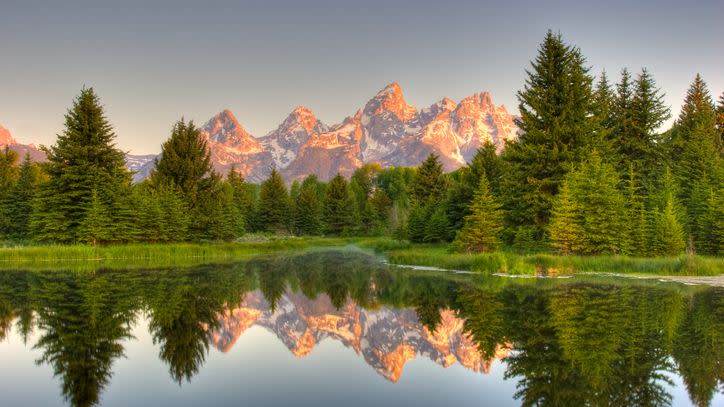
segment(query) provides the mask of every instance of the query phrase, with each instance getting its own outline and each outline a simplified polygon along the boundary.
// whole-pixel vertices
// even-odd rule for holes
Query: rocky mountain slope
[[[384,307],[373,310],[367,310],[350,301],[338,309],[333,306],[328,296],[323,294],[312,300],[301,294],[287,291],[276,304],[274,312],[260,291],[245,293],[241,306],[219,316],[219,327],[207,333],[214,347],[223,352],[229,351],[241,335],[250,327],[255,325],[263,327],[276,335],[296,357],[303,357],[310,354],[318,343],[326,338],[338,341],[361,357],[379,374],[391,382],[397,382],[401,376],[405,363],[418,356],[427,358],[444,367],[457,363],[476,372],[489,373],[493,359],[483,359],[471,336],[463,330],[464,321],[449,309],[441,312],[442,321],[433,333],[421,325],[414,310],[410,309],[397,310]],[[494,359],[504,359],[510,350],[506,348],[499,348]]]
[[[46,156],[44,152],[39,149],[33,144],[22,144],[17,142],[12,136],[9,130],[0,125],[0,149],[5,149],[6,147],[18,153],[19,160],[23,160],[26,154],[30,155],[31,160],[38,162],[42,162],[46,161]]]
[[[311,173],[326,181],[338,173],[348,176],[363,164],[376,162],[384,166],[415,166],[432,153],[439,155],[446,171],[455,170],[470,161],[479,147],[487,142],[494,143],[500,151],[508,141],[516,138],[517,132],[513,117],[504,106],[496,106],[488,92],[477,93],[458,102],[446,97],[426,108],[418,109],[406,102],[401,87],[395,82],[380,91],[360,109],[337,125],[328,125],[318,119],[312,110],[303,106],[296,107],[276,129],[257,139],[246,131],[231,111],[225,110],[214,116],[201,127],[203,136],[207,139],[214,169],[225,176],[232,166],[251,182],[260,182],[268,176],[272,168],[278,168],[286,180],[302,179]],[[127,167],[135,172],[134,181],[139,182],[148,177],[154,165],[153,155],[142,156],[128,155]],[[0,132],[0,142],[20,147],[3,128]],[[41,152],[26,146],[34,157]]]

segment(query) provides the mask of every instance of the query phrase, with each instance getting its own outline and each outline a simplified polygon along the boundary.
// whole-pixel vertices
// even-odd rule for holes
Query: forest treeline
[[[124,164],[124,153],[113,144],[116,136],[92,87],[81,90],[65,117],[65,127],[54,145],[45,149],[49,162],[37,165],[8,150],[0,153],[0,239],[20,241],[103,244],[109,243],[232,240],[252,231],[299,235],[390,235],[415,242],[450,242],[454,251],[477,252],[510,248],[523,251],[553,250],[562,254],[621,254],[641,256],[664,256],[688,253],[720,255],[724,249],[724,93],[715,104],[704,80],[697,74],[686,94],[681,111],[669,130],[658,131],[672,115],[651,73],[646,68],[636,75],[623,68],[616,83],[610,83],[605,72],[594,78],[580,50],[550,31],[540,46],[519,95],[519,140],[508,143],[499,155],[492,144],[482,146],[468,165],[447,175],[433,153],[416,168],[393,167],[365,164],[347,179],[340,175],[325,183],[313,175],[287,186],[276,169],[261,185],[248,183],[235,168],[224,176],[213,171],[209,151],[198,127],[182,119],[175,124],[149,179],[134,186]]]

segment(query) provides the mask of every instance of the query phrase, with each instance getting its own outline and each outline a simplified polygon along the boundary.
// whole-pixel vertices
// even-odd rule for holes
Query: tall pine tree
[[[104,241],[124,241],[133,238],[129,235],[132,219],[128,216],[130,208],[119,207],[129,202],[131,174],[125,169],[125,154],[115,147],[114,141],[116,136],[104,113],[100,100],[92,88],[83,88],[65,117],[65,128],[57,138],[56,144],[45,150],[48,161],[44,168],[48,176],[48,182],[44,183],[35,201],[31,224],[37,240],[67,243],[72,242],[89,241],[88,224],[92,224],[93,234],[102,237]],[[96,216],[96,209],[114,207],[113,211],[105,216]],[[89,215],[96,217],[86,222]]]
[[[156,160],[156,165],[150,176],[151,184],[156,188],[171,188],[179,192],[183,198],[190,215],[189,234],[192,239],[209,238],[210,228],[215,227],[216,220],[210,213],[220,211],[220,176],[212,169],[210,153],[207,147],[207,142],[193,122],[182,119],[173,125],[171,136],[162,145],[161,158]]]
[[[707,87],[701,76],[697,74],[687,93],[680,115],[671,132],[672,136],[669,144],[674,172],[679,184],[679,196],[682,203],[687,210],[686,229],[690,236],[693,249],[706,244],[700,225],[699,218],[705,214],[709,190],[724,183],[724,162],[718,150],[719,131],[716,126],[716,116],[715,107]]]
[[[664,94],[658,89],[652,75],[644,68],[635,81],[631,91],[627,83],[628,79],[625,70],[619,85],[618,108],[616,119],[620,124],[613,136],[613,143],[620,157],[619,171],[621,175],[627,175],[629,164],[633,164],[634,171],[638,176],[641,182],[641,193],[645,195],[653,191],[655,180],[661,172],[663,162],[666,157],[663,152],[661,135],[657,132],[659,128],[670,116],[669,110],[663,101]]]
[[[549,31],[539,49],[538,54],[529,71],[524,88],[518,93],[520,118],[517,122],[521,132],[518,141],[507,146],[504,157],[511,165],[510,175],[506,180],[504,205],[507,210],[507,222],[512,229],[518,226],[532,227],[536,236],[541,239],[549,221],[552,204],[565,175],[590,146],[597,131],[598,123],[594,115],[592,79],[585,64],[585,59],[578,48],[565,44],[560,36]]]

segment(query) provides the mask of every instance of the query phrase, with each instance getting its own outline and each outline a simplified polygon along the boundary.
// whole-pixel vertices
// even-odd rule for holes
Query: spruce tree
[[[349,186],[355,202],[356,228],[361,234],[369,234],[374,230],[377,225],[374,218],[375,216],[370,200],[371,199],[376,187],[375,183],[377,175],[381,170],[381,166],[377,163],[370,163],[362,166],[353,173],[350,179]]]
[[[245,230],[249,230],[252,223],[254,208],[254,194],[252,190],[253,186],[247,183],[241,174],[235,170],[233,165],[227,177],[227,181],[231,186],[233,190],[234,202],[236,207],[243,218]]]
[[[49,179],[38,192],[31,218],[31,225],[38,240],[67,243],[88,240],[90,230],[105,241],[121,241],[130,239],[131,220],[128,215],[130,208],[116,207],[129,203],[131,176],[125,167],[125,154],[114,146],[115,135],[97,96],[92,88],[83,88],[65,117],[65,128],[57,138],[56,144],[45,150],[48,161],[44,167]],[[86,223],[86,217],[97,214],[97,208],[114,206],[114,210],[106,216],[99,216]]]
[[[272,169],[270,176],[262,183],[259,198],[259,208],[258,212],[259,224],[260,229],[264,231],[277,232],[288,232],[288,228],[290,220],[290,205],[288,192],[281,176],[276,169]]]
[[[670,116],[669,108],[663,102],[664,95],[657,87],[653,76],[644,68],[635,81],[633,92],[628,108],[631,110],[627,113],[623,113],[623,120],[631,120],[625,124],[625,131],[615,135],[619,153],[624,164],[620,169],[624,175],[628,168],[628,163],[632,163],[635,171],[641,181],[642,191],[644,195],[652,192],[656,178],[661,171],[665,156],[661,146],[662,136],[656,131]]]
[[[680,115],[671,132],[672,136],[669,145],[672,159],[672,163],[679,186],[679,196],[682,203],[687,209],[687,215],[686,229],[695,248],[704,244],[698,218],[702,216],[708,195],[707,191],[713,187],[724,183],[724,162],[718,150],[719,133],[716,124],[716,114],[714,105],[706,85],[701,76],[697,74],[687,93]]]
[[[629,173],[625,179],[625,193],[627,213],[626,217],[629,223],[628,234],[630,245],[630,253],[637,256],[646,256],[648,253],[648,244],[650,233],[650,223],[644,199],[639,192],[640,188],[632,163],[629,167]]]
[[[338,235],[347,234],[353,225],[353,202],[348,183],[344,177],[338,173],[329,183],[327,187],[324,203],[324,219],[327,233],[334,235]]]
[[[31,161],[30,157],[27,153],[19,169],[19,175],[17,181],[12,189],[11,198],[8,205],[9,211],[7,219],[10,221],[9,235],[16,239],[24,240],[30,238],[30,217],[32,213],[33,205],[33,201],[41,181],[41,175],[39,166]]]
[[[12,207],[13,191],[18,180],[18,169],[16,164],[18,157],[17,153],[11,150],[6,146],[3,151],[0,151],[0,239],[5,238],[9,238],[12,233],[12,219],[13,211]]]
[[[660,180],[656,193],[650,197],[652,233],[651,232],[650,254],[658,256],[677,255],[683,252],[687,238],[684,228],[686,217],[686,212],[679,199],[679,188],[670,168],[666,167]]]
[[[393,202],[386,192],[382,188],[376,187],[369,201],[369,205],[371,209],[373,226],[374,233],[379,234],[384,233],[392,228],[390,222],[391,213],[393,206]]]
[[[569,255],[583,252],[584,241],[584,234],[581,226],[582,222],[582,214],[574,195],[575,192],[571,190],[570,181],[564,182],[561,187],[561,189],[554,202],[549,230],[550,238],[553,248],[559,253],[563,255]]]
[[[519,141],[508,144],[503,157],[511,164],[511,170],[505,186],[506,194],[504,202],[508,224],[513,228],[520,226],[533,226],[538,239],[542,237],[549,220],[552,203],[566,174],[572,165],[581,158],[598,132],[594,114],[592,80],[585,65],[585,59],[578,48],[565,44],[560,36],[549,31],[539,49],[538,54],[529,71],[524,88],[518,92],[520,118],[517,122],[520,132]]]
[[[681,254],[686,246],[684,232],[683,228],[677,217],[675,207],[675,198],[673,194],[669,194],[666,200],[663,209],[656,208],[653,226],[653,231],[652,254],[660,256],[673,256]]]
[[[425,208],[421,207],[417,202],[414,202],[411,207],[408,214],[406,227],[404,233],[398,233],[398,235],[407,237],[412,243],[420,243],[424,242],[426,233],[428,220],[426,216]]]
[[[464,217],[470,214],[470,204],[479,185],[480,178],[484,173],[490,186],[491,194],[497,198],[500,194],[500,184],[504,174],[506,173],[504,161],[497,155],[495,145],[491,143],[485,143],[477,152],[469,164],[457,170],[457,176],[452,179],[450,188],[445,202],[449,225],[452,230],[456,231],[462,228]]]
[[[295,204],[296,208],[294,220],[294,232],[301,235],[319,235],[322,230],[322,206],[318,198],[316,175],[309,175],[302,184]]]
[[[202,135],[200,129],[191,121],[187,123],[182,119],[174,124],[171,135],[162,145],[161,158],[156,160],[156,166],[150,175],[151,184],[157,188],[171,188],[177,190],[183,198],[190,215],[189,234],[192,239],[206,238],[212,225],[216,220],[208,214],[220,210],[219,194],[221,178],[213,169],[211,163],[210,152],[207,147],[207,142]]]
[[[603,157],[612,162],[618,163],[618,158],[614,154],[611,142],[612,135],[616,126],[615,108],[616,104],[616,96],[609,82],[605,71],[604,70],[596,84],[593,96],[593,111],[594,117],[597,122],[595,129],[597,130],[591,143],[591,147],[599,151]]]
[[[106,206],[99,198],[96,190],[92,190],[91,194],[91,198],[87,208],[87,212],[83,219],[78,231],[78,235],[79,241],[90,244],[94,246],[100,243],[106,242],[110,240],[112,235],[108,225],[110,221],[110,217]]]
[[[724,154],[724,91],[719,99],[717,106],[717,127],[719,131],[719,138],[717,146],[719,150],[719,155]]]
[[[446,179],[442,169],[442,165],[436,155],[431,153],[417,168],[414,179],[411,186],[411,192],[412,198],[418,201],[421,205],[425,205],[431,202],[439,202],[445,196],[447,185]]]
[[[477,190],[470,205],[470,214],[465,217],[463,228],[457,232],[453,245],[458,251],[470,252],[487,252],[496,250],[501,245],[500,234],[503,228],[503,216],[500,206],[490,191],[486,176],[481,176]]]
[[[724,185],[717,188],[710,188],[702,216],[698,218],[701,241],[698,247],[698,251],[703,254],[717,256],[724,254]]]
[[[620,182],[617,172],[612,165],[603,162],[595,149],[589,157],[565,178],[566,188],[554,205],[554,216],[549,229],[554,246],[563,254],[577,253],[582,254],[615,254],[628,253],[630,249],[628,235],[629,222],[624,197],[617,188]]]

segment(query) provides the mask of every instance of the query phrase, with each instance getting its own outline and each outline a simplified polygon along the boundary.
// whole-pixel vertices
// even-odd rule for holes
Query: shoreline
[[[384,256],[384,261],[392,265],[425,269],[461,272],[501,274],[509,276],[560,276],[590,273],[616,275],[626,277],[643,276],[647,278],[694,277],[724,277],[724,258],[685,255],[665,258],[642,258],[623,256],[560,256],[547,253],[520,254],[508,251],[474,254],[448,253],[446,245],[419,245],[378,237],[336,238],[318,237],[279,237],[271,236],[226,243],[216,242],[194,243],[136,244],[102,246],[98,247],[83,245],[21,246],[0,248],[0,270],[44,270],[71,269],[81,271],[92,271],[100,269],[129,269],[191,266],[211,263],[236,261],[259,255],[336,247],[352,246]]]

